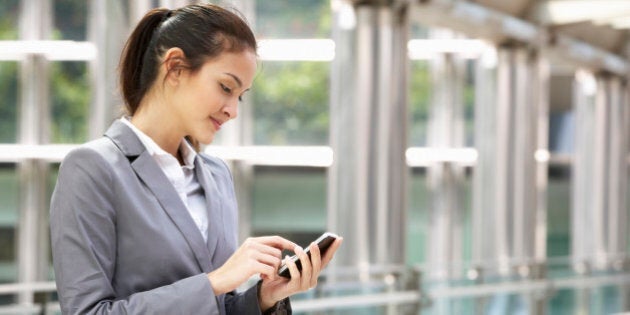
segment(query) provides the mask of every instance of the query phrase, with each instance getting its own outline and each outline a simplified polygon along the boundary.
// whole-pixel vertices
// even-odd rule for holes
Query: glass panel
[[[47,185],[47,200],[46,209],[50,209],[50,202],[56,183],[59,172],[60,163],[50,164],[49,169]],[[47,279],[52,282],[55,278],[54,275],[54,271],[52,261],[52,252],[50,246],[48,249],[48,268]],[[49,236],[50,234],[49,225],[47,225],[47,232]]]
[[[571,240],[570,200],[571,196],[571,169],[569,165],[549,165],[548,171],[547,214],[548,229],[547,242],[547,257],[567,256],[570,254]]]
[[[411,60],[410,85],[411,89],[410,94],[410,116],[411,118],[409,136],[409,146],[414,147],[426,146],[427,140],[427,131],[429,114],[430,94],[431,84],[429,66],[429,61],[425,60]]]
[[[260,167],[255,167],[252,194],[252,230],[254,235],[268,235],[278,234],[288,238],[299,244],[308,244],[326,230],[326,220],[327,216],[326,207],[326,174],[325,169],[315,168]]]
[[[56,39],[83,41],[87,41],[87,18],[90,1],[80,0],[53,0],[54,4],[54,25],[55,31],[52,37]]]
[[[575,305],[575,295],[573,290],[569,289],[563,289],[555,292],[555,293],[549,301],[547,308],[549,314],[554,314],[563,315],[576,314]]]
[[[329,121],[329,78],[330,74],[329,63],[325,62],[275,62],[265,61],[262,65],[258,76],[255,80],[252,90],[254,101],[254,122],[255,144],[274,145],[324,145],[328,143]]]
[[[19,214],[18,207],[19,199],[18,201],[19,181],[16,166],[12,164],[0,164],[0,283],[8,283],[17,281],[17,265],[16,267],[17,252],[16,243],[18,219]],[[2,302],[2,298],[0,298],[0,303]]]
[[[18,118],[17,114],[18,90],[18,63],[14,62],[0,62],[0,95],[3,95],[0,99],[0,143],[16,143],[17,135]]]
[[[429,194],[426,181],[427,177],[425,168],[413,168],[410,184],[410,194],[409,211],[407,231],[407,240],[406,244],[407,248],[407,263],[410,265],[419,264],[425,262],[426,243],[429,231],[429,225],[428,210]]]
[[[469,60],[466,62],[465,83],[462,97],[464,104],[464,124],[465,122],[464,131],[465,133],[464,146],[469,147],[474,147],[474,132],[475,128],[474,122],[475,100],[475,66],[476,60]]]
[[[256,9],[256,32],[258,38],[329,38],[331,33],[331,9],[329,0],[263,0],[259,0]]]
[[[18,19],[20,15],[19,12],[19,0],[3,0],[0,6],[0,40],[14,40],[18,39]]]
[[[51,64],[51,87],[52,98],[51,111],[52,116],[51,133],[51,142],[56,143],[81,143],[86,141],[88,137],[88,113],[91,94],[89,82],[88,69],[86,62],[56,62]]]

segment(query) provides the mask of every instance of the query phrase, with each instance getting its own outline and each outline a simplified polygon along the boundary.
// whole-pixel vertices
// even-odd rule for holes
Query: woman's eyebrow
[[[231,76],[236,82],[238,84],[239,88],[243,86],[242,82],[239,77],[231,73],[229,73],[225,72],[224,74]]]

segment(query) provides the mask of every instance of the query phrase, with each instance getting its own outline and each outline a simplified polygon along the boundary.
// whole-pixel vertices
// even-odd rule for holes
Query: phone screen
[[[318,238],[314,241],[318,246],[322,257],[338,236],[333,233],[327,232],[323,234]],[[278,271],[279,275],[290,279],[291,277],[288,266],[283,262],[281,266]],[[302,267],[300,261],[297,255],[294,255],[290,257],[295,263],[300,272]],[[305,250],[305,252],[310,259],[310,252],[308,246]]]

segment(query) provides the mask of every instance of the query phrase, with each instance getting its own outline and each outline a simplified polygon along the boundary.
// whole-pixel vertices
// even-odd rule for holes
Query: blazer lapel
[[[120,121],[115,121],[106,134],[132,162],[131,165],[136,173],[142,180],[183,235],[191,249],[202,271],[208,273],[211,269],[211,265],[208,250],[205,245],[202,237],[192,218],[190,217],[184,204],[166,176],[155,161],[146,150],[144,146],[131,129]]]
[[[208,217],[208,227],[207,248],[211,256],[214,254],[219,240],[219,236],[223,234],[223,227],[221,222],[223,222],[220,198],[220,193],[209,169],[203,162],[201,157],[197,156],[195,159],[195,169],[198,180],[204,190],[207,207]]]

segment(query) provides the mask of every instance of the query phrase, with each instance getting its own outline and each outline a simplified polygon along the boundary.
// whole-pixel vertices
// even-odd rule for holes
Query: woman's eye
[[[227,94],[231,94],[232,90],[223,84],[220,84],[220,85],[224,92],[229,93]]]
[[[238,99],[240,103],[241,102],[243,101],[243,97],[241,96],[240,95]]]

